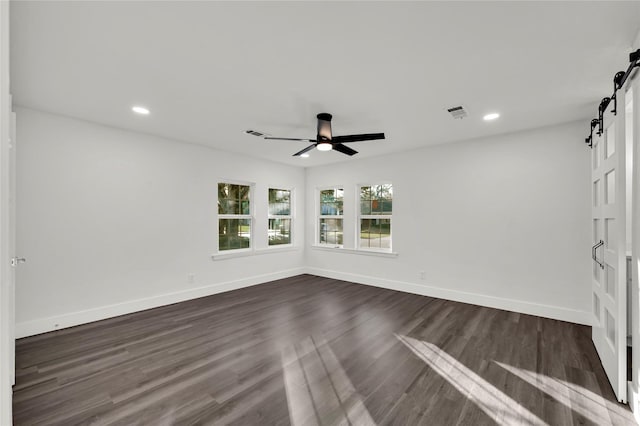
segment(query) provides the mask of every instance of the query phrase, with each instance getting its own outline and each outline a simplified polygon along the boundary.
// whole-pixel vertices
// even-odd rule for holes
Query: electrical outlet
[[[194,273],[191,273],[187,274],[187,283],[190,284],[194,284],[195,282],[195,275]]]
[[[418,275],[421,280],[425,280],[426,278],[426,272],[424,271],[420,271]]]

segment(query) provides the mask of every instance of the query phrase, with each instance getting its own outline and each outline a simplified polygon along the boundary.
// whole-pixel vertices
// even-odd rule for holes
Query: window
[[[291,204],[291,190],[269,188],[268,193],[269,210],[268,213],[268,245],[272,246],[292,243],[291,236],[292,223]]]
[[[252,221],[250,199],[251,191],[251,187],[248,185],[225,183],[218,183],[218,226],[219,230],[218,241],[218,251],[245,249],[251,248],[251,235]]]
[[[392,211],[393,189],[391,184],[379,184],[381,185],[360,186],[359,242],[358,248],[365,249],[378,249],[390,251],[392,246],[392,236],[391,231]]]
[[[319,217],[319,238],[318,242],[322,244],[339,245],[343,245],[343,208],[344,190],[341,188],[333,188],[331,189],[320,190],[319,195],[320,206]]]

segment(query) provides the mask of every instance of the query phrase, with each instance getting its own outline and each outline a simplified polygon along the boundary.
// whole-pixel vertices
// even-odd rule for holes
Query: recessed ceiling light
[[[500,114],[498,113],[490,113],[486,115],[482,118],[486,121],[489,121],[494,120],[500,117]]]
[[[140,106],[133,106],[132,109],[132,111],[138,114],[145,115],[151,114],[150,113],[149,109],[146,108],[141,106]]]
[[[332,145],[331,143],[323,142],[325,143],[320,143],[317,145],[317,149],[320,151],[327,151],[332,150]]]
[[[299,156],[303,158],[308,158],[310,155],[308,153],[304,153]]]

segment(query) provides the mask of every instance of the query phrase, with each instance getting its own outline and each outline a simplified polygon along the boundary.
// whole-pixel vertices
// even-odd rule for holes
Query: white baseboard
[[[587,325],[591,325],[591,313],[554,306],[538,304],[516,300],[459,291],[439,287],[385,279],[312,267],[301,267],[217,284],[130,301],[44,318],[37,319],[16,324],[16,339],[83,324],[179,302],[251,286],[279,279],[287,278],[305,273],[410,293],[494,308]]]
[[[460,291],[435,286],[418,284],[407,282],[383,279],[374,277],[311,267],[306,267],[306,273],[319,276],[394,290],[466,303],[548,318],[586,325],[591,325],[591,316],[590,312],[574,310],[556,306],[539,304],[517,300]]]
[[[70,313],[51,317],[37,319],[16,324],[15,332],[16,338],[20,338],[88,323],[135,312],[211,295],[290,277],[305,273],[304,268],[295,268],[288,270],[280,271],[227,282],[149,297]]]

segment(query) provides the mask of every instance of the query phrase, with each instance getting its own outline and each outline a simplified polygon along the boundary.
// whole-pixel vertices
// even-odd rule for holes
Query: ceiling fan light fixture
[[[134,112],[141,115],[148,115],[150,114],[150,110],[147,108],[142,106],[136,105],[131,108],[133,112]]]
[[[329,151],[333,148],[331,143],[323,142],[317,144],[317,149],[320,151]]]

